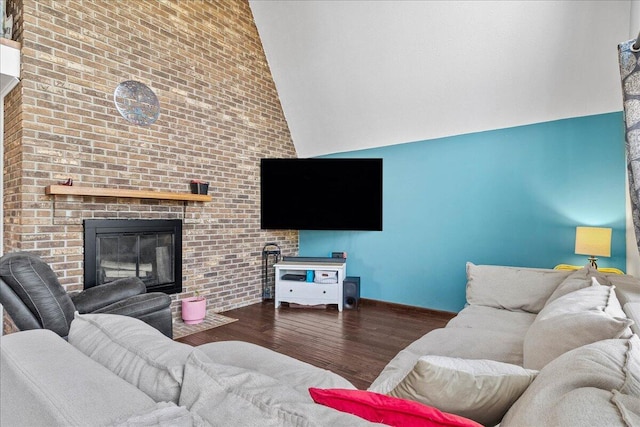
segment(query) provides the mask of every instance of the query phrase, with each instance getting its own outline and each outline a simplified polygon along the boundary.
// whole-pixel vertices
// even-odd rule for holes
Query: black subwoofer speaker
[[[360,295],[360,277],[350,276],[343,279],[343,309],[359,309]]]

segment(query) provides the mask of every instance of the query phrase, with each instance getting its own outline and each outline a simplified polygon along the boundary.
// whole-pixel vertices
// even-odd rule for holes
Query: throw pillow
[[[623,425],[621,404],[615,401],[616,392],[637,397],[635,390],[637,386],[634,372],[640,362],[640,340],[635,335],[628,339],[614,339],[600,341],[574,349],[560,356],[546,365],[539,373],[535,380],[514,404],[502,420],[501,427],[532,425],[593,426],[604,426]]]
[[[628,317],[622,308],[621,304],[619,300],[615,291],[616,287],[612,285],[607,286],[601,286],[610,290],[605,308],[605,312],[614,317]],[[592,279],[592,286],[596,287],[602,285],[599,280],[601,280],[594,277]],[[631,336],[630,333],[627,338]]]
[[[539,413],[536,419],[536,425],[544,426],[573,427],[628,427],[632,424],[625,425],[620,417],[620,411],[612,402],[613,394],[611,390],[604,390],[594,387],[581,387],[566,391],[568,392],[545,413]],[[506,423],[507,426],[514,425],[517,427],[521,424]]]
[[[615,286],[601,286],[594,277],[594,279],[589,279],[589,286],[566,294],[548,303],[540,312],[535,320],[542,320],[562,314],[573,313],[578,313],[588,311],[603,311],[613,317],[626,317],[620,306],[615,294]]]
[[[567,271],[485,265],[476,265],[467,262],[467,283],[466,294],[468,303],[516,311],[522,311],[532,313],[538,313],[558,286],[571,272]]]
[[[574,271],[562,281],[547,300],[545,306],[566,294],[585,288],[587,288],[592,285],[592,279],[597,278],[600,285],[610,285],[611,283],[601,274],[594,268],[588,265],[578,270]]]
[[[184,366],[189,355],[194,350],[191,346],[173,341],[154,328],[138,319],[126,316],[107,314],[76,314],[71,324],[69,335],[69,343],[122,378],[139,388],[157,402],[166,401],[178,403],[182,382]]]
[[[634,319],[640,319],[640,302],[627,302],[624,306],[623,310],[629,318]],[[638,324],[639,323],[635,322],[631,325],[631,329],[633,333],[640,334],[640,329]]]
[[[443,412],[435,408],[413,401],[392,397],[377,393],[361,390],[339,389],[326,389],[310,388],[309,393],[315,402],[332,408],[358,416],[372,422],[381,423],[392,426],[413,427],[432,427],[457,426],[480,427],[478,423],[460,416]]]
[[[640,397],[640,339],[635,334],[627,341],[628,345],[623,371],[625,378],[623,385],[619,389],[620,393],[634,395]]]
[[[535,378],[537,371],[528,370],[515,365],[489,360],[472,360],[431,355],[421,357],[411,371],[388,395],[413,400],[474,420],[484,425],[497,425],[506,412]]]
[[[584,345],[607,339],[620,338],[625,332],[632,322],[630,319],[616,318],[610,316],[603,311],[585,311],[583,312],[561,314],[540,320],[536,319],[527,332],[524,339],[523,354],[523,364],[525,368],[539,370],[556,358],[566,352]]]
[[[623,419],[628,426],[636,426],[640,425],[640,398],[636,395],[628,395],[620,393],[614,389],[613,394],[612,403],[614,403],[619,411]]]

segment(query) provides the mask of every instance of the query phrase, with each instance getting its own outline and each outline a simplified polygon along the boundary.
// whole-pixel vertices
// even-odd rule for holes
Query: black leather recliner
[[[37,256],[27,252],[13,252],[0,257],[0,303],[20,330],[37,329],[49,329],[64,337],[68,336],[70,325],[76,311],[82,314],[89,313],[102,313],[123,315],[138,318],[159,330],[172,339],[172,318],[170,308],[171,300],[170,296],[159,292],[147,293],[145,284],[137,277],[120,279],[109,283],[93,287],[76,294],[69,295],[60,284],[50,266]]]

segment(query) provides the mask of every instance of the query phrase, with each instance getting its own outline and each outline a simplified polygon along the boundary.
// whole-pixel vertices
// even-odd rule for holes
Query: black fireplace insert
[[[126,219],[124,220],[84,220],[84,285],[85,289],[104,284],[123,277],[138,277],[145,283],[148,292],[163,292],[170,294],[182,292],[182,220],[148,220]]]

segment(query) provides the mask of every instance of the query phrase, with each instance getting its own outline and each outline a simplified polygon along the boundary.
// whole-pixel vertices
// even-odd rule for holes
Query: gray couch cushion
[[[89,358],[51,331],[42,329],[14,333],[0,338],[0,370],[1,374],[0,389],[0,426],[27,426],[62,425],[67,426],[112,425],[123,416],[131,416],[155,407],[155,403],[149,396]]]
[[[550,296],[562,281],[569,276],[570,271],[526,268],[485,265],[476,265],[467,262],[467,286],[466,291],[468,303],[516,311],[522,311],[532,313],[539,313]]]
[[[629,302],[624,305],[623,310],[628,317],[635,321],[631,326],[632,331],[636,334],[640,334],[640,302]]]
[[[614,391],[601,389],[593,387],[584,387],[568,391],[552,408],[548,413],[539,415],[537,422],[542,423],[541,419],[545,419],[544,424],[536,424],[539,425],[549,425],[565,427],[579,427],[592,426],[615,427],[634,426],[638,424],[625,424],[619,408],[613,403]],[[508,422],[500,425],[505,426],[513,425],[520,426],[523,424]]]
[[[471,328],[489,330],[517,334],[523,336],[536,318],[536,314],[524,312],[513,311],[478,305],[469,305],[459,312],[457,316],[450,320],[446,327]]]
[[[616,294],[622,306],[629,302],[633,302],[640,303],[640,279],[627,275],[621,275],[611,274],[606,276],[612,285],[616,286]]]
[[[624,425],[621,413],[612,400],[614,396],[612,390],[628,395],[635,396],[638,379],[636,375],[638,363],[640,363],[640,340],[634,335],[631,339],[605,340],[590,344],[565,353],[545,366],[534,381],[507,413],[501,423],[502,427],[530,425],[548,425],[579,426],[594,425],[603,426]]]
[[[206,426],[205,422],[197,415],[189,411],[183,406],[178,406],[172,402],[158,402],[155,407],[135,415],[126,417],[115,422],[114,427],[189,427]]]
[[[69,342],[90,357],[140,389],[157,401],[167,401],[178,402],[184,367],[187,358],[193,349],[191,346],[173,341],[154,328],[138,319],[126,316],[106,314],[77,314],[70,327]]]
[[[308,392],[301,393],[283,382],[253,370],[215,363],[196,348],[189,357],[185,369],[180,405],[184,406],[212,425],[230,425],[229,420],[233,420],[233,425],[244,426],[278,427],[289,426],[350,426],[371,425],[371,423],[353,415],[337,411],[314,403]]]
[[[197,348],[209,357],[213,362],[245,369],[250,369],[284,382],[299,392],[306,394],[309,387],[354,389],[355,387],[347,380],[336,374],[271,350],[254,344],[238,341],[221,341],[202,345]]]
[[[620,413],[623,420],[629,426],[640,426],[640,398],[636,395],[629,395],[620,393],[616,390],[611,391],[613,395],[611,402],[616,405],[617,408]]]

